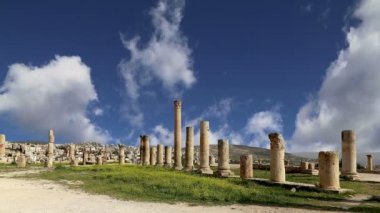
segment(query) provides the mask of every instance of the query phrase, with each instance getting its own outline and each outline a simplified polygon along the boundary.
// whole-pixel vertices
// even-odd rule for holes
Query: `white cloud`
[[[125,112],[131,114],[132,119],[137,116],[138,119],[143,120],[143,116],[138,104],[138,100],[141,94],[141,90],[145,87],[155,82],[159,82],[165,90],[169,92],[171,98],[180,96],[184,89],[190,88],[196,81],[192,67],[191,50],[188,46],[186,37],[180,32],[180,24],[183,17],[183,9],[185,4],[184,0],[160,0],[157,6],[150,11],[150,15],[152,16],[152,20],[154,31],[148,43],[142,46],[139,37],[135,37],[129,40],[123,34],[121,37],[125,48],[130,51],[131,57],[127,60],[122,60],[119,66],[122,75],[125,81],[125,86],[130,103],[125,107],[134,108]],[[133,126],[136,122],[130,122]]]
[[[357,146],[360,151],[380,151],[378,140],[380,136],[380,70],[380,1],[376,0],[362,0],[353,15],[362,21],[357,27],[351,27],[347,33],[346,37],[348,46],[339,52],[338,58],[332,63],[328,69],[324,80],[316,97],[308,101],[299,111],[297,115],[296,125],[296,129],[292,137],[292,149],[296,151],[304,151],[306,150],[317,151],[324,149],[340,149],[341,144],[340,131],[344,129],[354,129],[357,134]]]
[[[101,108],[96,108],[93,110],[93,114],[96,116],[102,116],[104,112]]]
[[[166,128],[162,125],[157,125],[153,130],[152,134],[150,136],[150,144],[153,145],[162,144],[166,145],[173,146],[174,140],[173,132]]]
[[[251,146],[262,147],[268,147],[269,142],[268,139],[268,134],[271,132],[282,132],[282,120],[281,116],[278,112],[274,111],[263,111],[255,113],[251,118],[249,118],[244,129],[245,136],[246,134],[248,138],[251,138],[247,144]]]
[[[109,134],[92,123],[86,115],[88,106],[90,102],[97,101],[97,94],[91,81],[90,72],[90,68],[83,63],[80,57],[71,57],[57,56],[46,65],[40,67],[28,66],[24,64],[14,64],[10,66],[5,80],[0,89],[0,113],[8,115],[23,128],[36,131],[43,133],[50,129],[54,129],[56,134],[63,139],[77,141],[90,140],[104,142],[110,139]]]

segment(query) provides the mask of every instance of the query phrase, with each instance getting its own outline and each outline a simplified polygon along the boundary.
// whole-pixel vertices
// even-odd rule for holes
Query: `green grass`
[[[306,208],[330,210],[342,210],[341,207],[345,207],[344,200],[347,195],[330,194],[306,191],[291,192],[291,191],[280,187],[259,185],[251,181],[243,181],[238,178],[222,179],[191,174],[184,172],[155,167],[148,167],[125,165],[104,165],[102,166],[68,167],[60,166],[53,171],[36,174],[32,177],[40,178],[57,181],[65,180],[72,181],[82,181],[81,185],[72,185],[72,187],[78,187],[90,193],[103,194],[111,196],[119,199],[160,202],[185,202],[193,204],[211,205],[242,204],[259,204],[279,206],[288,206]],[[380,210],[380,204],[376,203],[370,205],[366,204],[351,210],[364,211]],[[309,179],[302,176],[291,176],[295,181],[305,179],[304,182],[315,181],[313,177]],[[270,174],[266,171],[255,171],[255,176],[265,178]]]

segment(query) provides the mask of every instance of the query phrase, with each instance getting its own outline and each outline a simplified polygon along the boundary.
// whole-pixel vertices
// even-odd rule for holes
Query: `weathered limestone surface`
[[[140,135],[140,164],[143,165],[144,147],[143,139],[143,135]]]
[[[188,171],[193,171],[194,167],[193,163],[194,159],[194,132],[193,127],[189,126],[190,127],[186,127],[186,143],[185,162],[185,170]]]
[[[201,121],[200,124],[200,159],[199,172],[203,174],[213,174],[213,172],[210,167],[209,162],[209,122],[207,121]]]
[[[339,170],[339,157],[337,152],[336,152],[323,151],[319,152],[319,172],[320,182],[319,186],[323,189],[340,189]]]
[[[357,174],[357,169],[356,148],[356,138],[355,134],[353,130],[343,130],[341,134],[342,142],[342,169],[341,173],[342,177],[349,179],[355,180],[359,179],[358,175]]]
[[[73,167],[77,167],[79,164],[78,159],[74,157],[75,158],[71,158],[70,165]]]
[[[218,142],[218,166],[217,175],[223,177],[227,177],[233,175],[233,172],[230,170],[230,166],[229,161],[230,161],[229,154],[229,145],[228,140],[224,139],[219,139]]]
[[[144,136],[140,136],[142,137],[143,149],[143,165],[150,165],[150,152],[149,137],[146,135],[142,135]]]
[[[102,159],[104,158],[100,155],[96,157],[96,164],[98,165],[102,165],[103,164]]]
[[[164,162],[165,167],[171,167],[172,163],[172,148],[169,146],[165,146],[165,164]]]
[[[270,180],[274,182],[285,182],[285,167],[284,163],[285,151],[285,145],[284,140],[281,134],[277,133],[270,133],[268,137],[269,137],[270,143],[270,153],[271,157],[270,168]]]
[[[246,179],[253,178],[253,159],[252,155],[241,155],[240,158],[240,176],[242,179]]]
[[[125,164],[125,146],[121,144],[119,146],[119,164]]]
[[[367,155],[367,171],[372,171],[373,169],[373,159],[372,155],[368,154],[370,155]]]
[[[174,157],[175,161],[174,168],[178,170],[181,170],[182,168],[182,150],[181,145],[182,147],[181,136],[181,101],[179,100],[175,100],[174,103]]]
[[[157,164],[155,165],[159,166],[163,166],[164,164],[164,146],[162,144],[158,144],[157,147]]]
[[[76,150],[75,152],[76,149],[75,144],[70,144],[69,147],[69,159],[71,160],[75,158],[75,154]]]
[[[217,165],[216,163],[216,159],[214,155],[210,155],[209,158],[209,162],[210,166],[214,166],[213,167]]]
[[[154,166],[155,164],[156,166],[157,154],[157,148],[155,147],[151,147],[150,150],[150,165]]]
[[[301,171],[305,171],[308,170],[309,164],[309,162],[301,161],[300,166]]]
[[[83,165],[86,165],[88,161],[89,155],[88,150],[87,152],[86,148],[84,148],[83,153]]]
[[[6,140],[6,136],[4,134],[0,134],[0,158],[4,158],[5,156],[5,152]]]

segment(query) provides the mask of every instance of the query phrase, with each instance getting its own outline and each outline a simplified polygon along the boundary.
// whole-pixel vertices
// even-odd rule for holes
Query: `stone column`
[[[119,164],[125,164],[125,146],[121,144],[119,146]]]
[[[339,172],[339,157],[337,152],[334,152],[323,151],[319,152],[319,172],[320,182],[319,186],[323,189],[339,189],[340,187]]]
[[[159,166],[163,166],[164,164],[164,148],[162,144],[158,144],[157,147],[157,164],[155,165]]]
[[[0,134],[0,158],[4,158],[5,156],[5,152],[6,140],[6,136],[4,134]]]
[[[342,169],[341,173],[342,177],[353,180],[355,180],[359,179],[359,178],[357,174],[357,170],[356,149],[356,138],[355,134],[353,130],[345,130],[341,132],[342,144]]]
[[[165,164],[164,162],[165,167],[171,167],[172,163],[172,150],[170,146],[165,146]]]
[[[155,164],[156,166],[157,154],[157,148],[155,147],[151,147],[150,150],[150,165],[154,166]]]
[[[315,170],[315,163],[311,162],[308,164],[308,170]]]
[[[209,163],[210,167],[213,166],[213,167],[216,166],[216,160],[214,155],[210,155],[209,158]]]
[[[69,159],[72,160],[70,159],[75,159],[75,144],[70,144],[69,147]]]
[[[213,174],[213,172],[210,167],[209,164],[209,122],[207,121],[201,121],[200,124],[200,161],[199,172],[203,174]]]
[[[185,158],[186,156],[185,163],[185,170],[188,171],[193,171],[193,167],[194,167],[193,163],[194,159],[194,132],[193,127],[189,126],[190,127],[186,127],[186,147]]]
[[[308,170],[309,163],[304,161],[301,161],[300,166],[301,171],[305,171]]]
[[[219,139],[218,142],[218,168],[217,175],[223,177],[227,177],[233,175],[232,170],[231,172],[230,167],[229,160],[230,162],[229,153],[229,145],[228,140],[224,139]]]
[[[24,154],[22,154],[18,157],[17,162],[17,167],[24,168],[26,167],[26,158]]]
[[[77,158],[71,158],[70,165],[73,167],[77,167],[79,163]]]
[[[147,135],[143,135],[142,137],[143,149],[143,165],[150,165],[150,152],[149,137]]]
[[[368,154],[370,155],[367,155],[367,171],[372,171],[373,169],[373,159],[372,155]]]
[[[140,135],[140,164],[143,165],[144,153],[144,148],[143,139],[143,135]]]
[[[270,154],[271,158],[270,165],[270,180],[273,182],[284,182],[286,181],[284,160],[285,152],[285,145],[284,140],[281,134],[277,133],[271,133],[268,135],[270,142]]]
[[[54,143],[55,141],[54,132],[51,128],[49,131],[49,140],[47,152],[47,157],[50,158],[54,158]]]
[[[45,165],[45,167],[50,168],[54,167],[53,166],[53,159],[51,158],[46,158]]]
[[[242,179],[246,179],[253,178],[253,160],[252,155],[241,155],[240,158],[240,176]]]
[[[98,155],[96,158],[96,163],[97,165],[101,165],[104,163],[102,162],[103,158],[102,155]]]
[[[182,151],[181,144],[182,146],[181,137],[181,101],[179,100],[175,100],[174,103],[174,153],[175,163],[174,168],[178,170],[181,170],[182,168]]]
[[[88,150],[87,152],[86,148],[84,148],[83,153],[83,165],[86,165],[89,157]]]

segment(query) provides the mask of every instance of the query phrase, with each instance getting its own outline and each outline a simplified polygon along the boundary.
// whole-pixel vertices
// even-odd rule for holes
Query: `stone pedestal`
[[[5,158],[5,152],[6,140],[6,136],[4,134],[0,134],[0,159],[3,158]]]
[[[171,167],[172,163],[172,148],[169,146],[165,146],[165,161],[164,163],[165,167]]]
[[[179,100],[175,100],[174,103],[174,158],[175,162],[174,167],[176,170],[180,170],[183,168],[182,165],[182,150],[181,145],[182,147],[181,136],[181,101]]]
[[[25,168],[26,166],[26,158],[24,154],[21,154],[17,159],[17,167],[21,168]]]
[[[217,175],[221,177],[227,177],[233,175],[233,173],[230,169],[230,167],[229,160],[230,162],[229,153],[229,145],[228,140],[224,139],[219,139],[218,142],[218,166]]]
[[[150,152],[149,137],[146,135],[142,135],[144,136],[140,136],[142,137],[143,151],[143,165],[150,165]]]
[[[370,155],[367,155],[367,171],[372,171],[373,169],[373,159],[372,155],[368,154]]]
[[[150,165],[152,165],[152,166],[156,165],[157,155],[157,151],[156,147],[151,147],[150,150]]]
[[[341,176],[346,179],[354,180],[358,180],[359,178],[357,174],[357,169],[356,148],[356,137],[354,131],[350,130],[345,130],[341,132],[342,144],[342,167]]]
[[[339,170],[339,157],[337,152],[328,152],[322,151],[320,152],[319,153],[319,172],[320,182],[319,186],[323,189],[340,189]]]
[[[162,144],[158,144],[157,147],[157,164],[155,165],[159,166],[163,166],[164,164],[164,146]]]
[[[241,155],[240,158],[240,176],[242,179],[246,179],[253,178],[253,160],[252,155]]]
[[[188,171],[193,171],[194,167],[193,163],[194,159],[194,132],[193,127],[189,127],[191,126],[187,127],[186,128],[186,143],[185,162],[185,170]]]
[[[270,142],[270,155],[271,159],[270,166],[270,180],[273,182],[284,182],[286,181],[285,170],[284,160],[285,154],[285,145],[284,140],[281,134],[277,133],[271,133],[268,135]]]
[[[119,163],[120,165],[125,164],[125,146],[123,145],[119,145]]]
[[[213,174],[213,172],[210,167],[209,164],[209,122],[207,121],[201,121],[200,124],[200,159],[199,172],[203,174]]]

